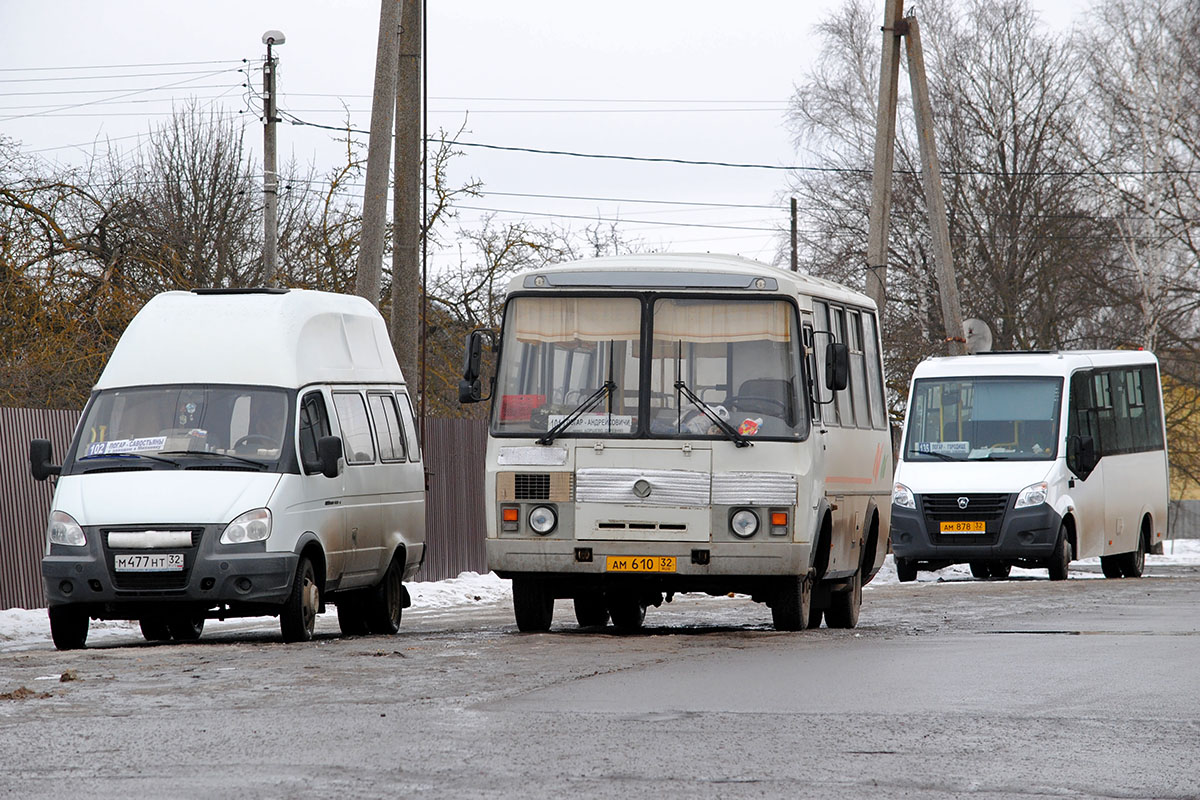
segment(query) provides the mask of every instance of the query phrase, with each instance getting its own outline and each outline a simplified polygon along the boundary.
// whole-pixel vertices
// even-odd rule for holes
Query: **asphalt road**
[[[1065,584],[1036,579],[868,586],[858,629],[776,633],[768,609],[740,598],[685,596],[648,613],[645,633],[628,637],[575,626],[569,602],[559,602],[550,634],[517,634],[508,604],[408,613],[397,637],[338,638],[335,614],[322,616],[314,644],[282,644],[275,625],[230,626],[193,644],[147,644],[135,635],[107,637],[85,651],[59,653],[47,647],[0,650],[0,696],[35,692],[24,699],[0,699],[0,797],[106,798],[447,797],[460,798],[1041,797],[1200,798],[1200,568],[1159,567],[1143,580],[1093,580],[1081,569]],[[78,680],[56,679],[70,669]]]

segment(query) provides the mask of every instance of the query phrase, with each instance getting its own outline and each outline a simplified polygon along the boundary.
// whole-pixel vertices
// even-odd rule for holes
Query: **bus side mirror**
[[[825,371],[827,388],[833,391],[840,391],[847,388],[849,380],[849,350],[847,344],[835,342],[831,342],[826,349],[826,366]]]
[[[1073,435],[1069,438],[1067,448],[1068,466],[1082,479],[1086,480],[1087,476],[1094,470],[1098,460],[1096,455],[1094,439],[1090,436]]]
[[[50,441],[45,439],[35,439],[30,442],[30,451],[29,455],[32,478],[39,481],[45,481],[49,476],[61,474],[61,466],[52,464],[52,446]]]
[[[488,399],[482,395],[482,381],[480,377],[482,357],[485,336],[492,341],[492,331],[477,329],[468,334],[466,342],[462,378],[459,382],[459,399],[462,404],[473,403]]]
[[[320,438],[317,443],[317,447],[321,471],[326,478],[336,478],[339,474],[340,460],[343,454],[343,445],[340,437],[331,435]]]

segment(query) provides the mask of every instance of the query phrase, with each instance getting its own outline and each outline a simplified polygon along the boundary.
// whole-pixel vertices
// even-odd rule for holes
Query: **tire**
[[[899,582],[910,582],[916,580],[918,569],[915,561],[905,558],[894,556],[894,562],[896,569]]]
[[[1134,551],[1119,555],[1117,559],[1123,576],[1129,578],[1140,578],[1144,571],[1146,551],[1145,536],[1139,532],[1137,546]]]
[[[190,615],[184,614],[169,618],[166,624],[172,638],[178,641],[196,641],[201,637],[205,623],[205,617],[201,615]]]
[[[49,618],[53,642],[57,650],[71,650],[84,648],[86,642],[89,625],[89,616],[87,612],[74,606],[58,606],[48,608]]]
[[[514,577],[512,581],[513,603],[518,630],[522,632],[547,632],[552,624],[554,599],[541,580],[527,577]]]
[[[812,579],[806,576],[790,576],[782,581],[772,606],[772,614],[774,626],[778,631],[800,631],[805,629],[808,624],[812,605]]]
[[[620,633],[632,633],[642,628],[644,622],[646,607],[636,595],[630,594],[610,599],[608,603],[608,609],[613,625]]]
[[[291,642],[311,641],[315,628],[315,620],[320,608],[320,588],[316,580],[315,570],[311,561],[307,556],[300,556],[291,592],[280,613],[280,626],[284,641]]]
[[[1006,579],[1010,577],[1012,566],[1010,563],[999,561],[989,563],[989,574],[991,578]]]
[[[1124,554],[1104,556],[1100,557],[1102,572],[1106,578],[1120,578],[1124,575],[1122,567],[1121,559]]]
[[[969,566],[972,576],[978,579],[984,579],[991,576],[990,570],[990,566],[987,562],[977,561],[969,561]]]
[[[337,612],[339,627],[343,636],[350,636],[365,635],[369,633],[365,612],[365,599],[361,590],[343,595],[338,595],[334,602]]]
[[[594,594],[577,597],[573,600],[575,614],[578,624],[582,627],[605,627],[609,620],[609,612],[602,595]]]
[[[1061,525],[1054,550],[1047,563],[1049,578],[1052,582],[1068,579],[1069,566],[1071,559],[1071,546],[1068,540],[1068,531],[1065,525]]]
[[[826,617],[826,609],[816,608],[815,604],[810,604],[810,607],[806,629],[817,629],[821,626],[822,619]],[[831,624],[829,627],[833,627]]]
[[[139,624],[143,637],[148,641],[152,642],[169,641],[171,638],[171,632],[165,620],[154,618],[139,619]]]
[[[372,634],[393,635],[398,632],[402,616],[404,600],[404,589],[402,584],[403,566],[394,558],[378,586],[371,590],[366,611],[366,624]]]
[[[857,626],[862,598],[862,574],[860,569],[851,579],[851,586],[849,590],[830,594],[830,604],[824,614],[826,623],[829,628],[844,629],[852,629]]]

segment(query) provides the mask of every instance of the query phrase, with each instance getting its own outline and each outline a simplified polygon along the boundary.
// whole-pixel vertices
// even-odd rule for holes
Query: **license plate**
[[[672,573],[676,572],[676,557],[642,557],[608,556],[606,560],[606,571],[613,572],[634,572],[638,573],[651,572],[661,573],[668,572]]]
[[[940,523],[940,533],[986,533],[986,526],[984,521],[945,521]]]
[[[184,569],[184,553],[167,553],[165,554],[120,554],[114,555],[114,571],[129,572],[148,572],[175,571]]]

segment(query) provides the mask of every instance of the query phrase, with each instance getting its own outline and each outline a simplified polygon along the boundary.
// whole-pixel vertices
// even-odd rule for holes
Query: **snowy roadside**
[[[438,581],[408,583],[413,611],[432,610],[446,610],[508,601],[511,596],[511,583],[491,573],[484,575],[466,571],[455,578]],[[45,610],[0,609],[0,646],[8,647],[50,642],[49,626]],[[1146,572],[1152,577],[1156,566],[1181,565],[1200,565],[1200,540],[1176,540],[1165,543],[1163,556],[1147,555]],[[934,572],[921,571],[913,585],[917,586],[949,581],[972,580],[968,565],[956,565]],[[125,621],[92,621],[89,638],[95,640],[110,635],[140,634],[137,623]],[[1099,558],[1092,558],[1072,563],[1071,578],[1076,579],[1100,578]],[[865,588],[869,591],[879,586],[899,583],[890,554],[875,579]],[[1046,578],[1045,570],[1013,568],[1010,578]],[[216,631],[223,625],[245,625],[248,620],[236,619],[223,622],[210,620],[205,630]],[[261,618],[273,624],[271,618]]]

